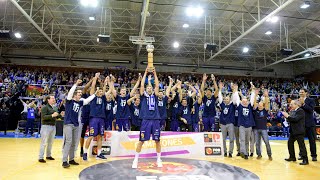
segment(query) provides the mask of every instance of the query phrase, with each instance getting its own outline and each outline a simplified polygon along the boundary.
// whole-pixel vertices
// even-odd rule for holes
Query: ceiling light
[[[174,42],[173,45],[174,48],[178,48],[179,47],[179,43],[178,42]]]
[[[89,1],[91,2],[91,7],[97,7],[98,5],[98,0],[93,0]]]
[[[81,5],[87,7],[88,6],[93,7],[97,7],[98,5],[98,0],[80,0]]]
[[[201,7],[197,7],[195,10],[195,15],[196,17],[200,17],[202,15],[204,11]]]
[[[21,38],[22,38],[21,34],[19,33],[15,33],[15,35],[14,33],[15,37],[20,39]]]
[[[272,31],[269,31],[265,32],[266,35],[268,35],[272,34]]]
[[[183,24],[182,28],[183,27],[184,28],[188,28],[189,26],[189,24]]]
[[[94,21],[95,19],[95,17],[94,16],[90,16],[89,19],[89,20]]]
[[[278,21],[280,19],[276,16],[272,16],[274,17],[271,17],[266,20],[267,22],[271,22],[274,23]]]
[[[305,9],[309,7],[310,7],[310,2],[307,1],[303,3],[300,7],[300,8]]]
[[[199,7],[194,8],[196,7],[188,7],[186,10],[186,12],[187,16],[191,16],[189,17],[193,16],[200,17],[204,12],[203,8]]]
[[[88,6],[89,5],[89,1],[87,0],[80,0],[81,5],[84,6]]]
[[[308,53],[307,53],[303,56],[306,57],[308,57],[312,54]]]
[[[248,47],[244,47],[243,49],[243,53],[247,53],[249,50],[249,48]]]

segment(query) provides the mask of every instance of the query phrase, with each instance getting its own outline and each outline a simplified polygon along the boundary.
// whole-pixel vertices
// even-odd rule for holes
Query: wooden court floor
[[[53,157],[57,159],[54,161],[48,161],[44,164],[38,162],[38,155],[40,139],[32,139],[20,138],[16,139],[12,138],[0,138],[0,179],[25,180],[33,179],[34,180],[39,179],[43,180],[56,179],[78,179],[80,172],[87,167],[104,161],[93,159],[91,159],[87,162],[82,161],[78,156],[75,160],[81,164],[78,166],[72,166],[68,169],[63,169],[62,166],[61,157],[62,139],[55,139],[53,146]],[[265,148],[263,145],[263,159],[259,160],[256,159],[256,155],[248,160],[241,159],[240,157],[226,158],[207,158],[201,160],[205,160],[224,163],[240,167],[248,170],[258,175],[263,180],[271,179],[276,180],[280,179],[284,180],[288,179],[293,180],[297,179],[314,180],[320,180],[320,161],[314,162],[310,161],[309,166],[299,166],[298,161],[292,164],[283,160],[288,157],[286,141],[271,141],[271,144],[273,156],[273,161],[268,161]],[[318,140],[317,145],[318,156],[320,154],[320,144]],[[306,142],[309,156],[309,145],[307,141]],[[114,158],[109,158],[108,161],[116,160]],[[296,153],[298,153],[298,148],[296,144]]]

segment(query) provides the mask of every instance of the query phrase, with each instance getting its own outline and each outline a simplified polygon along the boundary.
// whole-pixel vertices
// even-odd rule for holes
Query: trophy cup
[[[154,46],[150,44],[149,43],[146,47],[146,48],[148,52],[148,63],[147,68],[148,66],[148,72],[153,72],[154,68],[153,61],[153,56]]]

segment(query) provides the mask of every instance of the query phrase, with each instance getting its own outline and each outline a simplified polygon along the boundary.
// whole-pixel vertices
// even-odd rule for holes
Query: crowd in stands
[[[39,112],[45,95],[54,94],[56,98],[60,108],[64,108],[63,103],[69,89],[75,82],[79,78],[83,80],[83,84],[89,82],[90,78],[94,76],[96,70],[85,70],[63,71],[56,68],[51,68],[20,66],[4,66],[0,68],[0,123],[1,129],[15,129],[18,120],[26,118],[25,106],[33,102],[37,108],[35,112]],[[289,79],[256,78],[246,77],[227,77],[217,75],[216,81],[222,82],[226,85],[222,91],[225,94],[231,94],[231,82],[238,84],[241,94],[248,95],[251,82],[263,92],[263,89],[268,89],[271,103],[270,119],[268,124],[270,132],[283,131],[283,136],[288,136],[287,131],[287,127],[282,116],[279,114],[280,110],[287,110],[289,104],[292,99],[296,99],[298,96],[299,89],[304,88],[308,90],[310,95],[316,102],[316,106],[320,106],[320,83],[310,82],[306,82],[303,78]],[[115,78],[115,86],[120,87],[125,86],[130,89],[135,85],[140,72],[126,69],[105,69],[101,71],[101,76],[112,74]],[[193,86],[200,86],[202,81],[202,74],[177,74],[159,73],[160,89],[165,89],[169,82],[169,74],[175,81],[179,79],[183,82],[187,82]],[[319,124],[319,116],[317,111],[314,116]],[[207,84],[212,87],[213,82],[208,79]],[[36,87],[30,90],[27,89],[31,86]]]

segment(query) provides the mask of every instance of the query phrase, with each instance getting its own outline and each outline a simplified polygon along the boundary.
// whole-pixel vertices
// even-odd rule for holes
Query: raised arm
[[[140,73],[137,81],[135,85],[131,91],[130,93],[130,97],[133,97],[135,93],[141,82],[140,82],[142,78]]]
[[[201,104],[202,102],[202,96],[201,91],[198,91],[198,104]]]
[[[253,105],[254,103],[253,109],[256,109],[258,106],[258,101],[257,103],[258,97],[258,93],[256,93],[254,101]]]
[[[255,105],[254,104],[255,99],[256,95],[255,89],[256,91],[254,84],[253,86],[252,82],[250,82],[251,86],[251,90],[250,101],[251,106]]]
[[[211,76],[213,83],[215,92],[214,93],[214,97],[217,98],[218,96],[219,90],[216,82],[215,77],[212,73]]]
[[[110,90],[112,94],[112,96],[114,99],[117,95],[117,90],[116,92],[114,84],[115,78],[115,77],[110,74],[110,79],[111,77],[109,88],[112,90]]]
[[[181,81],[179,81],[178,84],[177,89],[178,87],[179,98],[179,102],[183,101],[182,100],[182,94]]]
[[[145,72],[142,78],[140,88],[140,95],[142,96],[145,90],[145,82],[147,74],[147,70],[149,69],[146,68]]]
[[[190,89],[191,87],[192,93],[191,97],[194,97],[196,95],[197,91],[192,85],[188,83],[189,84],[187,84]]]
[[[69,91],[67,96],[67,100],[72,100],[74,92],[75,92],[77,86],[79,86],[82,82],[82,80],[78,79],[76,82]]]
[[[159,82],[155,68],[153,72],[154,74],[154,78],[155,84],[154,91],[156,96],[159,96]]]
[[[219,88],[218,99],[219,104],[221,104],[223,101],[222,90],[224,85],[221,81],[219,84]]]
[[[93,95],[95,92],[96,91],[95,88],[97,80],[100,75],[100,73],[96,73],[94,79],[93,77],[92,85],[91,83],[90,95]]]
[[[240,103],[240,99],[238,90],[238,86],[236,85],[231,84],[232,90],[233,92],[232,97],[232,101],[234,105],[239,106]]]
[[[109,85],[110,79],[110,78],[108,75],[105,79],[103,89],[103,94],[106,94],[107,85]],[[109,88],[110,90],[110,87]]]
[[[87,92],[93,81],[93,78],[90,79],[90,80],[85,86],[83,90],[84,95],[86,92],[87,94]]]
[[[107,82],[109,87],[109,89],[105,94],[106,97],[110,95],[112,93],[113,89],[113,83],[111,81],[109,76],[108,75],[109,79]],[[113,98],[113,95],[112,96]]]
[[[24,106],[26,104],[20,97],[19,99]]]
[[[202,97],[201,98],[204,96],[205,83],[207,79],[207,76],[204,72],[203,77],[203,78],[200,90],[201,92]]]
[[[130,106],[136,97],[134,95],[133,97],[129,97],[131,98],[127,100],[127,104]]]
[[[166,90],[166,94],[164,94],[168,97],[169,97],[171,89],[173,83],[173,79],[169,76],[169,85]]]
[[[269,94],[268,90],[265,90],[264,95],[265,99],[264,97],[264,102],[265,110],[268,111],[270,110],[270,100],[269,96],[268,92]]]
[[[171,92],[173,92],[176,91],[178,85],[178,83],[175,84],[171,89]],[[177,81],[178,82],[178,81]]]

